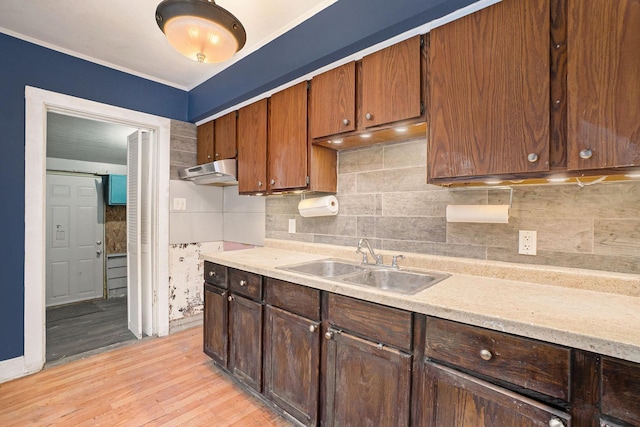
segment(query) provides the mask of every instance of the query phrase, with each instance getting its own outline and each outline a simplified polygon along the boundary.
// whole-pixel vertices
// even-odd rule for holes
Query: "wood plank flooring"
[[[196,327],[167,337],[144,340],[80,360],[48,368],[36,374],[0,385],[0,426],[13,426],[192,426],[272,426],[283,427],[292,425],[257,399],[245,392],[215,365],[202,351],[202,327]]]
[[[46,359],[47,363],[118,343],[137,339],[127,328],[127,299],[123,297],[81,302],[65,306],[53,307],[46,309],[47,318],[46,327]]]

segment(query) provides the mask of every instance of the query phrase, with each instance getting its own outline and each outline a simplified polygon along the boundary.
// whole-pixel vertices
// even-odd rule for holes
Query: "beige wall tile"
[[[394,144],[383,146],[384,150],[384,169],[393,169],[411,167],[426,167],[426,144],[425,140],[418,140],[405,143]]]
[[[341,174],[382,169],[383,165],[383,150],[382,146],[377,146],[372,148],[348,150],[340,152],[338,164],[338,173]]]
[[[446,242],[446,223],[444,218],[422,217],[376,217],[375,222],[376,238],[415,241]]]
[[[371,172],[365,172],[357,174],[357,193],[368,193],[381,192],[379,193],[406,191],[423,191],[428,190],[430,186],[426,185],[426,168],[402,168],[404,169],[382,170]]]
[[[594,253],[604,255],[612,255],[631,256],[640,258],[640,219],[631,219],[629,220],[596,220],[594,227]]]

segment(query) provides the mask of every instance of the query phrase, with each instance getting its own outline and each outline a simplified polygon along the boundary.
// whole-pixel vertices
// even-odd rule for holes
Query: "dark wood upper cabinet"
[[[571,427],[571,419],[568,414],[473,377],[427,361],[425,365],[422,395],[424,400],[421,413],[423,420],[416,420],[416,425],[427,427],[504,426],[535,427],[556,426]]]
[[[497,4],[432,30],[430,35],[429,62],[430,107],[428,113],[429,132],[428,143],[428,179],[540,172],[549,170],[550,82],[550,0],[505,0]]]
[[[366,128],[420,116],[422,112],[421,65],[421,58],[420,35],[393,45],[367,56],[362,59],[362,96],[359,113],[359,127]]]
[[[263,99],[240,109],[238,113],[237,121],[238,177],[239,193],[245,194],[247,193],[266,192],[267,172],[267,99]]]
[[[307,188],[308,166],[307,108],[307,82],[305,81],[276,93],[270,99],[268,135],[268,189],[274,191]]]
[[[215,136],[214,139],[214,159],[219,160],[235,158],[237,156],[236,133],[236,110],[215,120],[214,131]]]
[[[356,99],[355,91],[356,87],[356,62],[351,62],[313,77],[311,84],[310,109],[310,138],[317,138],[355,130],[356,121],[355,116],[356,109],[355,105]]]
[[[197,163],[200,164],[208,163],[214,161],[214,121],[210,121],[197,127]]]
[[[640,30],[640,2],[636,0],[573,0],[567,2],[568,12],[567,34],[568,42],[568,134],[567,165],[569,170],[581,170],[640,165]]]

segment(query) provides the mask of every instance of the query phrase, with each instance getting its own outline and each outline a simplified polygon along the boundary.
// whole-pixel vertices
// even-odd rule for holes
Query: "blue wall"
[[[0,212],[0,257],[1,263],[0,273],[0,361],[23,355],[24,233],[24,89],[26,85],[170,118],[195,122],[288,82],[342,58],[471,4],[475,0],[340,0],[295,28],[194,89],[188,93],[47,49],[0,34],[0,183],[0,199],[5,203]]]
[[[186,120],[188,93],[47,49],[0,33],[0,183],[0,199],[3,203],[0,214],[0,361],[23,355],[24,326],[23,322],[24,296],[24,190],[25,109],[24,94],[26,85],[178,120]]]
[[[190,91],[189,96],[189,120],[195,122],[288,82],[347,56],[450,13],[475,2],[472,0],[340,0],[267,45]]]

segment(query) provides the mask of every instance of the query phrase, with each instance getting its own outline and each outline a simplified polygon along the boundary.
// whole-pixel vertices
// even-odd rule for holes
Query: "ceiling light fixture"
[[[214,0],[163,0],[156,9],[156,22],[165,35],[172,46],[186,57],[199,62],[212,63],[222,62],[230,58],[246,44],[246,33],[244,27],[236,17],[223,8],[215,4]]]

